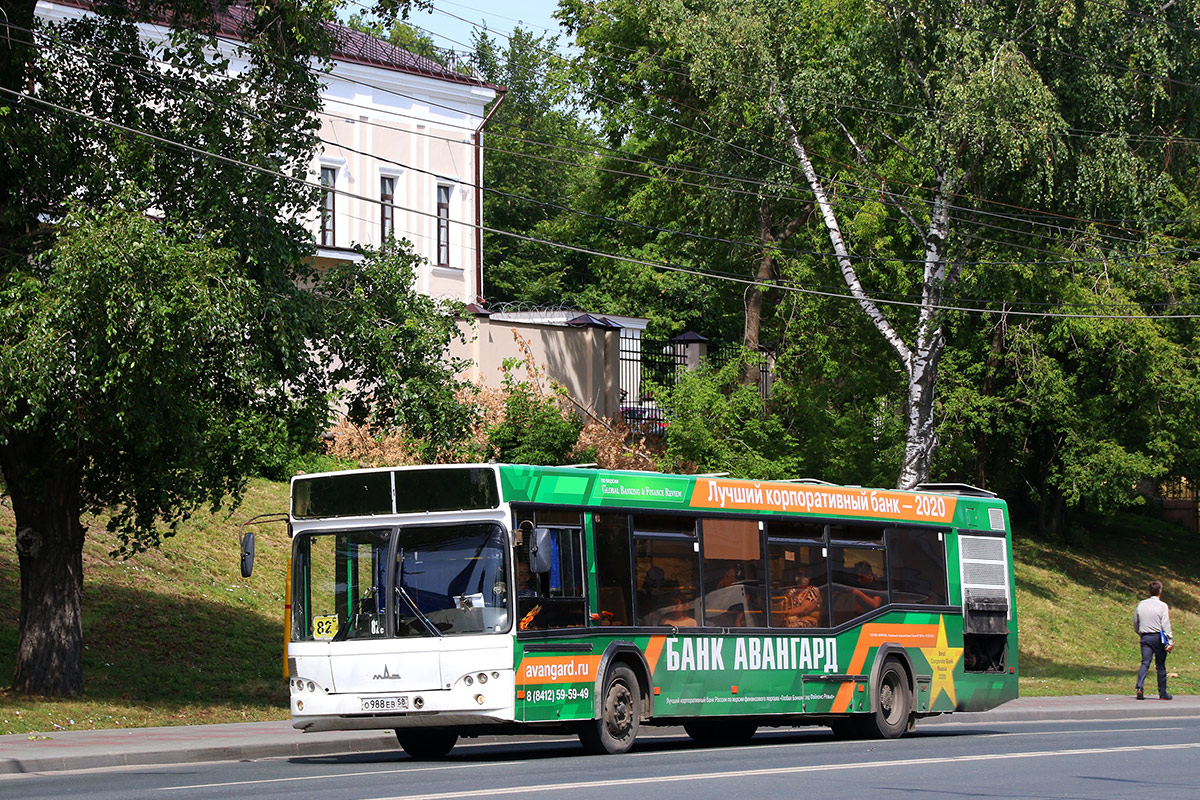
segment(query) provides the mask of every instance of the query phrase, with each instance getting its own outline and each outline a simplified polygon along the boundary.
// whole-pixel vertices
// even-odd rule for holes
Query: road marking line
[[[558,784],[536,784],[502,788],[490,787],[485,791],[489,796],[510,795],[531,792],[555,792],[651,784],[798,774],[818,772],[886,768],[995,760],[1138,752],[1151,750],[1200,749],[1200,743],[1158,744],[1109,748],[1088,748],[1069,750],[1039,751],[1007,754],[985,754],[969,756],[926,758],[895,761],[858,762],[834,765],[820,765],[651,777],[637,777]],[[480,796],[479,788],[468,791],[450,792],[419,795],[391,795],[370,800],[449,800]]]
[[[348,778],[403,773],[407,774],[421,772],[458,770],[479,765],[478,764],[448,764],[346,773],[298,776],[164,787],[157,787],[160,792],[280,783]],[[777,743],[761,742],[756,745],[748,745],[738,748],[689,748],[687,752],[728,752],[749,747],[769,746],[773,749],[808,747],[830,743],[829,739],[822,738],[814,741]],[[1039,731],[1033,732],[985,734],[973,738],[1006,738],[1036,736],[1054,736],[1058,738],[1071,735],[1087,735],[1092,731]],[[621,758],[662,757],[662,751],[654,751],[624,754]],[[663,740],[680,737],[667,734],[639,737],[639,739]],[[1147,732],[1145,728],[1109,729],[1106,733],[1131,732]],[[502,762],[515,765],[531,762],[527,758]],[[1155,732],[1170,730],[1183,730],[1182,726],[1150,729]],[[495,743],[468,743],[467,747],[495,746]]]

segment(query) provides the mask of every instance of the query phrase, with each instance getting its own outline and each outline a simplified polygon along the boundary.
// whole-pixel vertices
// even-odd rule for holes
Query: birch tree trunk
[[[824,185],[817,174],[783,100],[776,95],[774,102],[777,117],[787,130],[789,146],[799,162],[813,195],[845,282],[857,303],[896,354],[906,374],[907,390],[905,406],[906,430],[905,453],[897,483],[897,488],[910,489],[929,479],[933,456],[937,445],[934,415],[934,405],[938,366],[945,344],[940,311],[943,287],[948,283],[945,248],[949,230],[951,184],[943,170],[937,172],[937,185],[928,230],[920,231],[926,244],[919,319],[913,345],[908,344],[866,292],[852,262],[841,231],[841,226]]]

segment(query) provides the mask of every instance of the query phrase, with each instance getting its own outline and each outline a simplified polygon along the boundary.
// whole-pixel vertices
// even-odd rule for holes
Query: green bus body
[[[297,477],[293,483],[292,527],[295,537],[345,528],[373,529],[375,556],[337,591],[367,596],[372,626],[358,645],[314,633],[323,617],[307,582],[318,583],[318,560],[295,550],[297,564],[313,562],[313,574],[294,581],[290,659],[296,727],[389,727],[414,755],[440,755],[459,733],[575,730],[597,752],[620,752],[632,744],[638,724],[683,725],[696,739],[768,725],[824,724],[852,734],[897,736],[925,715],[990,709],[1017,696],[1017,623],[1007,507],[999,498],[968,487],[933,487],[918,492],[515,464],[361,471]],[[391,648],[395,688],[379,688],[377,704],[360,685],[358,707],[329,704],[349,681],[331,669],[321,695],[296,669],[319,674],[318,655],[336,661],[340,646],[366,660]],[[431,534],[450,526],[476,549],[445,567],[448,587],[436,598]],[[405,689],[407,649],[441,653],[437,687]],[[474,665],[470,643],[487,643],[487,656]],[[495,647],[508,637],[512,661]],[[378,682],[381,667],[364,668]]]

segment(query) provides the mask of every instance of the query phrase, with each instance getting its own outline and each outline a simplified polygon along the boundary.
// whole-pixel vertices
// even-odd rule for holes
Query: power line
[[[748,248],[760,253],[764,245],[758,242],[710,236],[679,230],[647,225],[606,215],[595,214],[517,194],[507,193],[488,187],[483,187],[482,191],[515,199],[528,203],[564,212],[658,233],[664,233],[699,240]],[[368,153],[338,142],[316,137],[323,143],[343,150],[434,177],[443,177],[436,173],[397,161],[372,153]],[[270,120],[251,114],[242,109],[234,109],[209,95],[201,95],[167,84],[172,90],[267,124],[272,124]],[[830,259],[832,253],[771,245],[772,250],[781,254],[813,256]],[[901,263],[923,263],[923,259],[911,259],[882,256],[857,255],[856,260]],[[78,45],[50,36],[53,41],[109,66],[118,66],[93,53],[84,52]],[[445,137],[439,137],[429,132],[414,131],[392,128],[381,123],[368,120],[366,123],[415,135],[423,135],[449,142],[456,141]],[[1023,261],[973,260],[962,263],[973,265],[1010,265],[1027,263]],[[1039,263],[1099,263],[1107,259],[1058,259]],[[163,75],[140,72],[144,76],[165,83]],[[1053,252],[1024,245],[1023,248],[1049,254]],[[336,118],[338,114],[322,110],[324,116]],[[1139,254],[1122,254],[1121,258],[1136,258]],[[274,104],[294,109],[299,108],[282,102]],[[977,221],[974,225],[987,227],[987,223]],[[472,183],[466,183],[477,190],[481,188]],[[641,176],[653,181],[658,179],[650,176]],[[113,52],[125,55],[133,55],[114,50]],[[352,104],[358,107],[375,109],[357,104]],[[1146,257],[1154,254],[1146,253],[1139,256]],[[335,103],[345,103],[338,99]]]
[[[965,224],[969,224],[977,228],[982,227],[1020,236],[1028,236],[1032,235],[1047,241],[1057,241],[1057,237],[1052,234],[1036,233],[1031,233],[1023,229],[1018,231],[1001,225],[974,220],[970,222],[956,213],[953,218]],[[981,214],[990,218],[1004,220],[1021,221],[1028,225],[1045,226],[1050,224],[1032,219],[1022,218],[1011,215],[985,211],[981,209],[951,205],[952,210],[959,211],[964,211],[972,217]],[[346,79],[344,75],[338,77],[358,85],[362,85],[382,91],[400,97],[420,102],[427,102],[430,106],[444,108],[458,112],[460,110],[450,106],[446,106],[399,92],[392,89],[386,89],[360,80]],[[1020,242],[1004,241],[995,240],[985,237],[975,236],[974,240],[1032,252],[1050,255],[1058,255],[1053,251],[1035,247]],[[852,186],[870,193],[868,196],[858,196],[841,193],[843,198],[864,201],[869,201],[877,190],[868,187],[864,187],[843,181],[843,185]],[[908,201],[924,205],[930,202],[924,198],[898,194],[890,190],[883,190],[885,196],[896,198],[903,198]],[[1103,226],[1112,228],[1117,226],[1109,225],[1097,220],[1083,220],[1039,212],[1039,216],[1049,216],[1053,218],[1066,219],[1076,221],[1085,221],[1091,224],[1099,224]],[[922,259],[889,259],[882,257],[860,256],[860,258],[871,260],[889,260],[904,263],[923,263]],[[1139,240],[1117,237],[1110,234],[1100,234],[1105,237],[1120,242],[1131,243]],[[732,180],[750,181],[755,180],[739,176],[726,176]],[[679,127],[684,130],[699,133],[688,127],[675,123]],[[662,178],[651,176],[645,176],[645,180],[663,180]],[[979,263],[990,263],[979,261],[969,261],[964,263],[972,264]],[[714,141],[721,142],[724,141],[710,136]],[[1021,262],[990,262],[994,263],[1023,263]],[[447,12],[442,12],[451,17],[458,18]],[[798,198],[789,198],[801,202],[806,202]],[[996,201],[983,201],[992,204],[997,204]],[[677,232],[681,235],[690,235],[683,232]],[[669,165],[669,168],[675,168],[677,165]],[[752,154],[757,151],[745,150]],[[539,202],[530,198],[529,202]],[[612,101],[597,95],[608,102]],[[831,254],[824,254],[825,257],[831,257]],[[788,162],[777,162],[785,165]],[[765,182],[760,185],[771,185]],[[462,20],[469,24],[473,24],[466,20]],[[750,246],[758,246],[755,242]],[[649,163],[655,163],[653,159]],[[1033,209],[1023,209],[1029,211]],[[498,124],[507,124],[502,122]],[[528,129],[518,128],[524,130]]]
[[[462,221],[454,221],[458,224],[487,232],[560,248],[587,255],[710,279],[727,281],[749,286],[758,286],[813,296],[857,302],[854,297],[840,293],[721,275],[685,267],[599,251]],[[354,193],[328,187],[244,161],[214,153],[128,126],[108,120],[0,86],[0,91],[21,100],[38,104],[52,110],[73,115],[174,148],[313,188],[374,203],[379,201]],[[968,313],[995,313],[1035,318],[1113,319],[1158,321],[1200,319],[1200,314],[1172,315],[1121,314],[1082,314],[1018,311],[1014,310],[956,306],[941,304],[929,306],[923,303],[883,299],[872,299],[876,304],[903,307],[928,308],[938,311]],[[435,214],[392,204],[385,204],[419,215],[437,218]]]
[[[690,237],[698,239],[749,247],[759,250],[762,244],[756,242],[747,242],[742,240],[722,239],[715,237],[708,237],[698,234],[671,229],[656,228],[652,226],[645,226],[625,220],[599,215],[589,215],[595,218],[603,218],[616,224],[629,225],[659,232]],[[855,256],[859,260],[876,260],[898,262],[922,263],[917,260],[890,258],[875,256],[861,256]],[[805,255],[814,255],[827,258],[830,254],[817,251],[803,251],[791,248],[776,248],[777,252],[789,252]],[[549,204],[530,198],[511,194],[508,196],[530,203],[548,206]],[[979,261],[963,262],[973,264],[1009,264],[1026,262],[998,261],[987,261]],[[1068,263],[1092,261],[1102,261],[1105,259],[1081,259],[1075,260],[1059,259],[1056,263]],[[565,206],[557,205],[556,209],[570,213],[581,214],[587,214]],[[392,163],[417,171],[421,171],[420,169],[392,161]],[[387,163],[388,159],[369,154],[363,154],[377,159]],[[650,176],[643,176],[650,180],[656,180],[660,179]],[[352,152],[360,152],[347,147],[342,148]],[[1011,243],[1005,243],[1005,246],[1021,246]],[[984,225],[986,224],[975,221],[976,226]],[[407,96],[400,93],[391,92],[400,96]],[[1039,252],[1048,253],[1052,251],[1039,250]],[[1011,216],[1007,217],[1001,216],[1006,219],[1015,219]],[[340,143],[334,142],[333,146],[340,146]],[[739,176],[728,176],[736,180]],[[421,132],[417,132],[418,135],[426,135]],[[327,144],[332,144],[326,140],[322,140]],[[1025,249],[1036,249],[1026,246]],[[217,103],[209,98],[209,102]],[[981,213],[976,210],[971,213]],[[1009,230],[1004,227],[999,230]],[[383,124],[372,122],[372,124]],[[433,174],[426,171],[427,174]]]

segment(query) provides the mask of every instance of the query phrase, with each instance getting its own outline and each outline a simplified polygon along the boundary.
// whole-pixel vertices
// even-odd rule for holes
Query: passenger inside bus
[[[751,607],[756,596],[755,589],[742,573],[743,565],[739,562],[727,562],[716,581],[705,593],[705,624],[710,626],[731,627],[740,627],[747,624],[753,624],[755,616]]]
[[[664,569],[657,565],[650,565],[646,571],[640,588],[637,595],[639,619],[639,623],[645,625],[657,624],[665,611],[673,605],[672,593],[678,589],[678,583],[668,580]]]
[[[686,594],[681,591],[675,591],[672,596],[672,604],[660,617],[658,624],[679,627],[697,627],[697,622],[691,611]]]
[[[850,592],[853,597],[856,616],[867,613],[880,607],[883,601],[883,596],[879,591],[875,574],[869,562],[865,561],[860,561],[855,564],[854,573],[858,586],[850,588]]]
[[[811,567],[799,566],[795,572],[795,585],[785,594],[785,607],[783,612],[784,626],[796,628],[820,627],[823,597],[820,588],[812,582]]]

